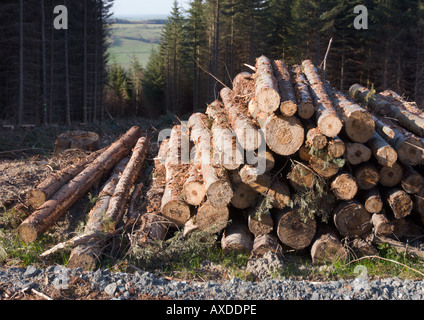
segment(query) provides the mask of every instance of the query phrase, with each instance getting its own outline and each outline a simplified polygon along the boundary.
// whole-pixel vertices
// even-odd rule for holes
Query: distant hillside
[[[109,63],[113,63],[115,61],[121,64],[125,67],[128,67],[132,56],[136,55],[144,67],[147,63],[153,48],[157,47],[160,42],[161,35],[164,24],[167,21],[162,19],[142,20],[130,20],[119,18],[114,18],[111,27],[111,48],[109,49],[110,57]]]

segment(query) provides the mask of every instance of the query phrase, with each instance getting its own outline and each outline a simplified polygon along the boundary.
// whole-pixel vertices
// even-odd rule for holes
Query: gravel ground
[[[268,278],[257,282],[245,282],[237,278],[224,282],[211,281],[207,282],[195,282],[168,280],[161,278],[157,278],[150,272],[137,272],[133,274],[123,273],[115,273],[105,270],[99,270],[95,272],[84,272],[80,270],[71,270],[61,266],[53,266],[46,269],[38,269],[31,266],[26,269],[16,268],[0,269],[0,300],[43,300],[49,298],[56,300],[223,300],[260,300],[378,300],[424,300],[424,281],[418,281],[400,280],[396,278],[372,281],[368,281],[365,276],[352,280],[344,280],[321,283],[283,279],[276,280]]]

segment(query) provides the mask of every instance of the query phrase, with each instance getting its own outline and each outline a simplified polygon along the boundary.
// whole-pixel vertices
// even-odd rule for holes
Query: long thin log
[[[301,69],[299,65],[294,65],[291,70],[295,93],[296,93],[298,104],[298,116],[303,119],[309,119],[313,117],[315,113],[315,109],[313,104],[313,100],[310,93],[309,88],[309,83]]]
[[[31,190],[27,193],[27,204],[31,206],[32,208],[37,209],[55,194],[63,185],[67,183],[80,173],[102,153],[106,149],[102,149],[91,154],[77,163],[67,167],[55,173],[50,176],[45,180],[38,185],[35,189]]]
[[[21,240],[27,243],[35,241],[39,235],[46,231],[65,214],[70,207],[89,191],[92,186],[96,183],[108,172],[123,158],[130,153],[132,147],[136,144],[142,133],[140,127],[132,127],[126,134],[113,144],[105,151],[82,172],[67,184],[62,187],[57,193],[24,221],[18,228],[18,233]]]
[[[323,134],[324,134],[328,137],[333,138],[337,136],[341,131],[343,127],[343,123],[338,116],[334,108],[330,98],[325,90],[324,85],[318,73],[317,69],[310,60],[305,60],[302,64],[306,76],[309,81],[317,117],[317,124]]]
[[[292,79],[287,66],[282,60],[275,60],[273,63],[275,77],[277,81],[280,94],[281,98],[281,102],[280,109],[281,114],[288,117],[293,116],[297,113],[297,102],[296,97],[292,83]]]
[[[230,124],[233,130],[237,137],[239,144],[247,151],[254,151],[258,149],[262,142],[262,137],[259,131],[259,127],[255,123],[250,117],[246,106],[240,104],[235,102],[234,97],[234,92],[227,88],[223,88],[220,93],[228,118]]]
[[[262,56],[256,59],[256,73],[255,77],[256,89],[255,96],[258,106],[261,111],[269,114],[277,111],[280,107],[281,98],[274,75],[272,64],[270,60],[266,56]]]

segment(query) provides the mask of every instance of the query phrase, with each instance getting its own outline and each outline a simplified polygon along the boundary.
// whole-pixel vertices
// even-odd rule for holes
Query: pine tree
[[[144,110],[143,115],[152,118],[156,118],[163,114],[168,110],[164,107],[165,98],[164,100],[165,90],[165,85],[166,87],[164,72],[164,63],[163,56],[156,50],[152,50],[149,60],[144,71],[144,76],[142,80],[142,89],[144,100]]]

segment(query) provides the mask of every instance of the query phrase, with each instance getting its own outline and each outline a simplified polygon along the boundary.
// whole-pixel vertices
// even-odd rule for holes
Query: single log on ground
[[[103,152],[106,150],[102,149],[91,154],[77,163],[67,167],[55,173],[50,176],[45,180],[38,185],[35,189],[31,190],[27,193],[27,204],[31,206],[32,208],[37,209],[44,203],[54,195],[63,185],[67,183],[78,175]]]
[[[373,135],[375,131],[375,124],[372,116],[369,111],[358,104],[351,101],[343,94],[334,90],[328,85],[325,86],[330,95],[335,109],[343,122],[343,129],[347,136],[353,141],[359,143],[366,143]]]
[[[313,100],[310,93],[309,88],[309,84],[299,65],[295,65],[292,69],[294,88],[297,97],[298,105],[298,114],[300,118],[305,119],[309,119],[313,117],[315,113],[315,109],[313,104]]]
[[[311,253],[313,264],[318,264],[333,263],[339,261],[345,262],[348,258],[348,253],[338,238],[332,234],[325,234],[316,239],[311,249]]]
[[[237,137],[239,144],[247,151],[256,151],[261,144],[262,138],[258,127],[255,123],[250,117],[248,113],[247,107],[238,103],[234,102],[234,94],[231,90],[227,88],[223,88],[220,93],[228,118],[230,124],[232,128]]]
[[[39,235],[45,232],[65,214],[70,207],[82,197],[108,172],[121,160],[131,152],[131,148],[136,144],[142,133],[140,127],[133,127],[127,133],[114,143],[105,151],[83,171],[67,184],[62,187],[51,199],[46,202],[20,225],[18,229],[19,236],[21,240],[27,243],[35,241]]]
[[[378,132],[375,132],[371,139],[367,142],[367,146],[371,149],[373,155],[380,165],[388,167],[392,167],[396,163],[398,159],[398,155],[395,149],[384,139],[381,136]]]
[[[280,108],[281,99],[279,91],[277,86],[277,82],[275,78],[271,61],[265,56],[262,56],[256,59],[256,70],[255,81],[256,85],[255,98],[258,104],[259,109],[263,112],[268,113],[272,113],[276,111]]]
[[[274,63],[275,77],[277,81],[280,94],[281,98],[281,102],[280,111],[284,116],[290,117],[295,115],[297,111],[297,102],[296,97],[292,83],[292,79],[287,66],[282,60],[275,60]]]
[[[107,228],[107,221],[105,218],[105,214],[107,211],[112,197],[116,190],[117,185],[120,179],[120,176],[124,171],[130,159],[125,157],[114,169],[109,179],[102,188],[95,205],[88,215],[88,220],[84,232],[86,234],[96,234],[96,237],[91,238],[88,242],[80,243],[79,246],[73,249],[67,264],[69,268],[75,268],[80,267],[86,270],[93,270],[96,266],[99,258],[106,243],[104,243],[108,233]]]
[[[374,228],[374,233],[375,235],[388,236],[393,236],[394,231],[394,227],[393,225],[387,218],[384,214],[374,214],[372,217],[372,221]]]
[[[206,113],[213,120],[212,129],[214,152],[218,153],[219,162],[226,170],[237,170],[242,163],[243,155],[242,151],[237,144],[237,138],[231,127],[223,105],[217,100],[208,106]]]
[[[356,167],[355,172],[355,178],[359,189],[362,190],[369,190],[376,187],[380,181],[380,177],[379,172],[375,166],[369,163],[366,163]]]
[[[359,143],[346,143],[345,145],[346,149],[345,158],[347,162],[355,166],[369,161],[370,160],[372,156],[372,152],[370,148],[369,148],[363,144]]]
[[[337,137],[333,139],[331,139],[328,143],[328,152],[329,156],[335,159],[344,157],[346,151],[346,147],[344,142],[338,137]]]
[[[377,188],[372,188],[374,189],[368,190],[364,193],[363,199],[364,197],[364,204],[365,208],[369,213],[374,214],[379,213],[383,210],[383,206],[384,206],[383,200],[379,191]]]
[[[409,167],[405,168],[402,180],[402,187],[407,193],[412,194],[416,194],[420,192],[422,190],[424,190],[424,177],[412,167]]]
[[[331,100],[326,91],[323,83],[317,69],[310,60],[305,60],[302,64],[304,68],[304,72],[310,84],[312,96],[314,100],[314,102],[317,118],[317,124],[323,134],[330,138],[336,137],[341,131],[343,126],[342,122],[338,116],[332,104]]]
[[[256,257],[260,257],[265,255],[266,253],[271,252],[272,252],[278,255],[278,256],[282,256],[282,249],[277,237],[274,234],[270,233],[271,234],[266,234],[255,237],[251,254]]]
[[[306,189],[308,190],[313,189],[317,182],[317,176],[310,167],[302,163],[297,163],[293,168],[289,174],[288,178],[292,187],[296,190],[302,190]]]
[[[392,97],[387,92],[382,94],[377,94],[368,99],[368,104],[374,113],[396,119],[402,127],[403,127],[420,137],[424,137],[424,119],[421,115],[412,113],[400,102]],[[366,102],[367,97],[370,97],[370,91],[366,88],[358,84],[354,84],[350,89],[350,95],[355,98],[363,102]]]
[[[182,190],[182,194],[184,201],[188,204],[195,206],[200,205],[206,197],[206,190],[204,186],[203,176],[202,171],[202,166],[201,162],[202,156],[200,148],[195,148],[195,157],[190,167],[187,180],[184,183]]]
[[[234,171],[229,173],[230,179],[232,186],[233,192],[233,196],[231,200],[231,205],[238,209],[245,209],[249,208],[255,204],[257,192],[248,185],[242,182],[241,178],[238,171]]]
[[[386,187],[394,187],[399,184],[401,183],[403,175],[403,168],[399,163],[395,163],[390,167],[381,167],[379,171],[379,180],[380,184]]]
[[[59,135],[56,139],[55,146],[55,153],[59,153],[69,149],[77,149],[89,151],[93,151],[98,150],[99,146],[99,138],[98,134],[93,132],[77,131],[70,131]]]
[[[383,244],[388,245],[396,250],[398,253],[403,254],[409,254],[421,259],[424,259],[424,250],[423,250],[419,248],[413,247],[408,244],[387,237],[379,236],[374,236],[373,241],[374,244],[379,245]]]
[[[388,203],[396,219],[402,219],[408,216],[412,213],[413,207],[413,201],[410,195],[409,195],[404,191],[400,189],[396,188],[392,188],[387,190],[385,195]]]
[[[317,224],[315,219],[301,217],[297,209],[287,208],[283,210],[278,210],[276,216],[276,228],[277,234],[281,242],[285,245],[293,249],[298,250],[302,250],[308,247],[312,242],[316,234],[317,228]]]
[[[371,218],[371,214],[366,210],[362,204],[355,200],[349,202],[344,201],[339,204],[334,212],[334,221],[335,225],[339,232],[343,237],[351,237],[360,236],[370,231],[372,227]]]
[[[249,113],[253,119],[255,119],[265,134],[265,140],[270,150],[282,156],[289,156],[295,154],[300,148],[303,145],[305,137],[305,131],[300,121],[295,117],[289,117],[279,116],[258,111],[256,100],[252,100],[249,104]]]
[[[229,222],[229,207],[222,207],[218,208],[213,206],[208,202],[206,202],[200,206],[197,212],[195,219],[195,223],[198,228],[202,231],[206,231],[212,233],[218,233],[225,229]]]
[[[173,128],[169,142],[169,147],[166,165],[166,187],[162,198],[161,209],[162,215],[178,227],[183,227],[190,218],[191,214],[190,206],[181,198],[182,190],[186,175],[189,168],[189,164],[185,164],[182,158],[185,147],[189,145],[189,139],[188,135],[179,124]]]
[[[334,178],[331,184],[331,189],[337,199],[342,200],[352,200],[357,195],[358,191],[358,187],[355,179],[351,174],[347,173],[341,173]]]
[[[229,225],[224,232],[221,242],[221,246],[224,254],[229,254],[250,253],[252,249],[253,243],[253,235],[249,230],[246,223],[243,221],[239,221],[239,219],[232,219],[232,221]]]

